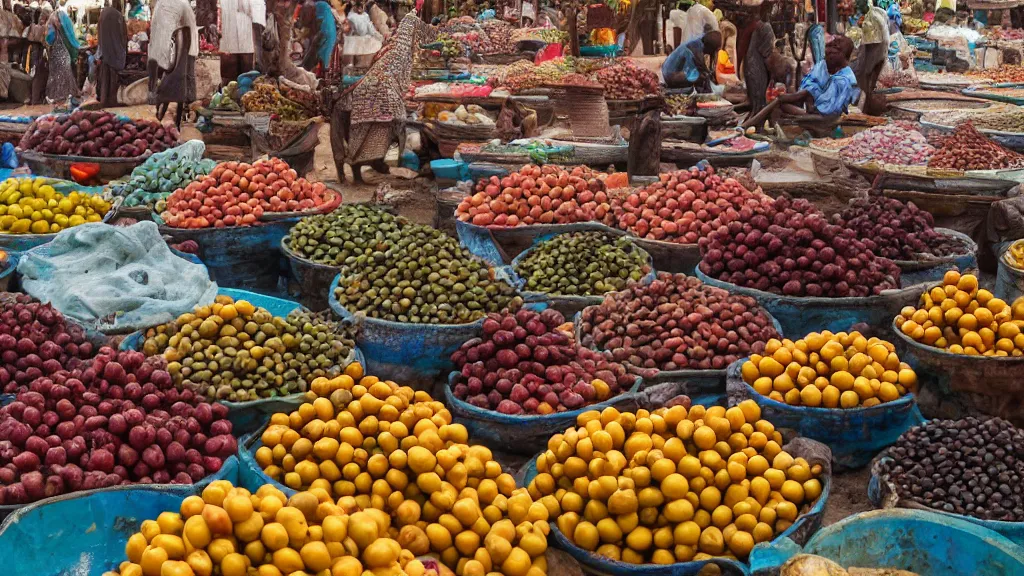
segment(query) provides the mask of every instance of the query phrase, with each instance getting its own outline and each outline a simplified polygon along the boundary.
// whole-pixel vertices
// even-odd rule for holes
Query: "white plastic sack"
[[[89,328],[108,334],[125,333],[167,322],[199,305],[213,303],[218,286],[210,280],[205,266],[187,261],[171,252],[153,222],[141,222],[129,227],[120,227],[99,223],[86,224],[64,230],[51,242],[28,251],[21,256],[18,267],[24,291],[43,302],[51,302],[55,308]]]

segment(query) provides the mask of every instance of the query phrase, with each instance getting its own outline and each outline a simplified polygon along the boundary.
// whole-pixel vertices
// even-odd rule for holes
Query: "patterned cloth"
[[[414,50],[417,45],[431,42],[436,35],[436,29],[424,23],[413,12],[403,18],[397,31],[379,52],[364,77],[343,94],[342,98],[351,102],[351,124],[347,149],[348,155],[347,161],[352,164],[383,158],[394,134],[403,129],[406,117],[406,110],[403,97],[410,84]]]
[[[755,114],[767,104],[766,91],[768,87],[769,77],[767,62],[773,51],[776,38],[772,28],[769,23],[759,22],[750,37],[749,45],[744,62],[744,77],[751,108],[751,115]]]

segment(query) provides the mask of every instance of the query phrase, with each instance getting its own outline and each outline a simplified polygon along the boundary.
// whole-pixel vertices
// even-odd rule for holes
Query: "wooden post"
[[[661,109],[655,109],[634,117],[630,129],[630,135],[627,156],[627,172],[630,179],[636,176],[658,176],[660,169],[660,155],[662,138],[661,129]]]

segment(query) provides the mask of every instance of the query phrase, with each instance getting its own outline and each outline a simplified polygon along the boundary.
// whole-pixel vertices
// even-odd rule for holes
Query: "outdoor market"
[[[13,576],[1024,576],[1024,189],[1024,1],[1001,0],[2,0],[0,9],[0,558]]]

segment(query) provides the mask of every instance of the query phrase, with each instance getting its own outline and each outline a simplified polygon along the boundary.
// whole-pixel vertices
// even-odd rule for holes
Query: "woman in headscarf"
[[[317,0],[313,3],[304,5],[300,10],[300,18],[304,27],[315,31],[302,62],[302,67],[311,72],[315,72],[322,77],[326,75],[331,66],[332,57],[337,43],[337,20],[330,4],[325,0]]]
[[[750,21],[744,28],[743,34],[748,40],[744,46],[740,47],[737,55],[745,83],[751,117],[767,105],[766,94],[769,82],[768,62],[775,50],[775,35],[771,26],[755,13]]]
[[[119,72],[124,69],[127,50],[127,34],[126,23],[122,13],[122,0],[113,0],[113,4],[107,6],[102,10],[98,26],[98,34],[99,38],[97,54],[99,65],[97,69],[97,95],[102,107],[112,107],[118,104],[117,95],[120,84]]]
[[[389,171],[384,159],[392,142],[397,139],[400,148],[404,148],[406,111],[404,95],[410,85],[413,51],[419,44],[431,42],[437,31],[426,24],[412,11],[403,18],[396,32],[379,52],[365,75],[341,94],[332,111],[331,122],[331,143],[339,179],[344,180],[344,165],[350,164],[355,182],[362,181],[361,168],[367,164],[382,175]]]
[[[185,109],[195,98],[196,89],[195,64],[198,53],[198,31],[194,13],[188,0],[158,0],[151,24],[148,60],[150,103],[157,105],[157,119],[162,120],[172,102],[177,103],[176,124],[179,128]]]
[[[48,59],[49,77],[46,84],[46,99],[52,103],[62,103],[78,97],[80,93],[73,67],[77,64],[80,46],[74,31],[73,23],[62,7],[53,12],[49,19],[46,40],[48,47]]]

